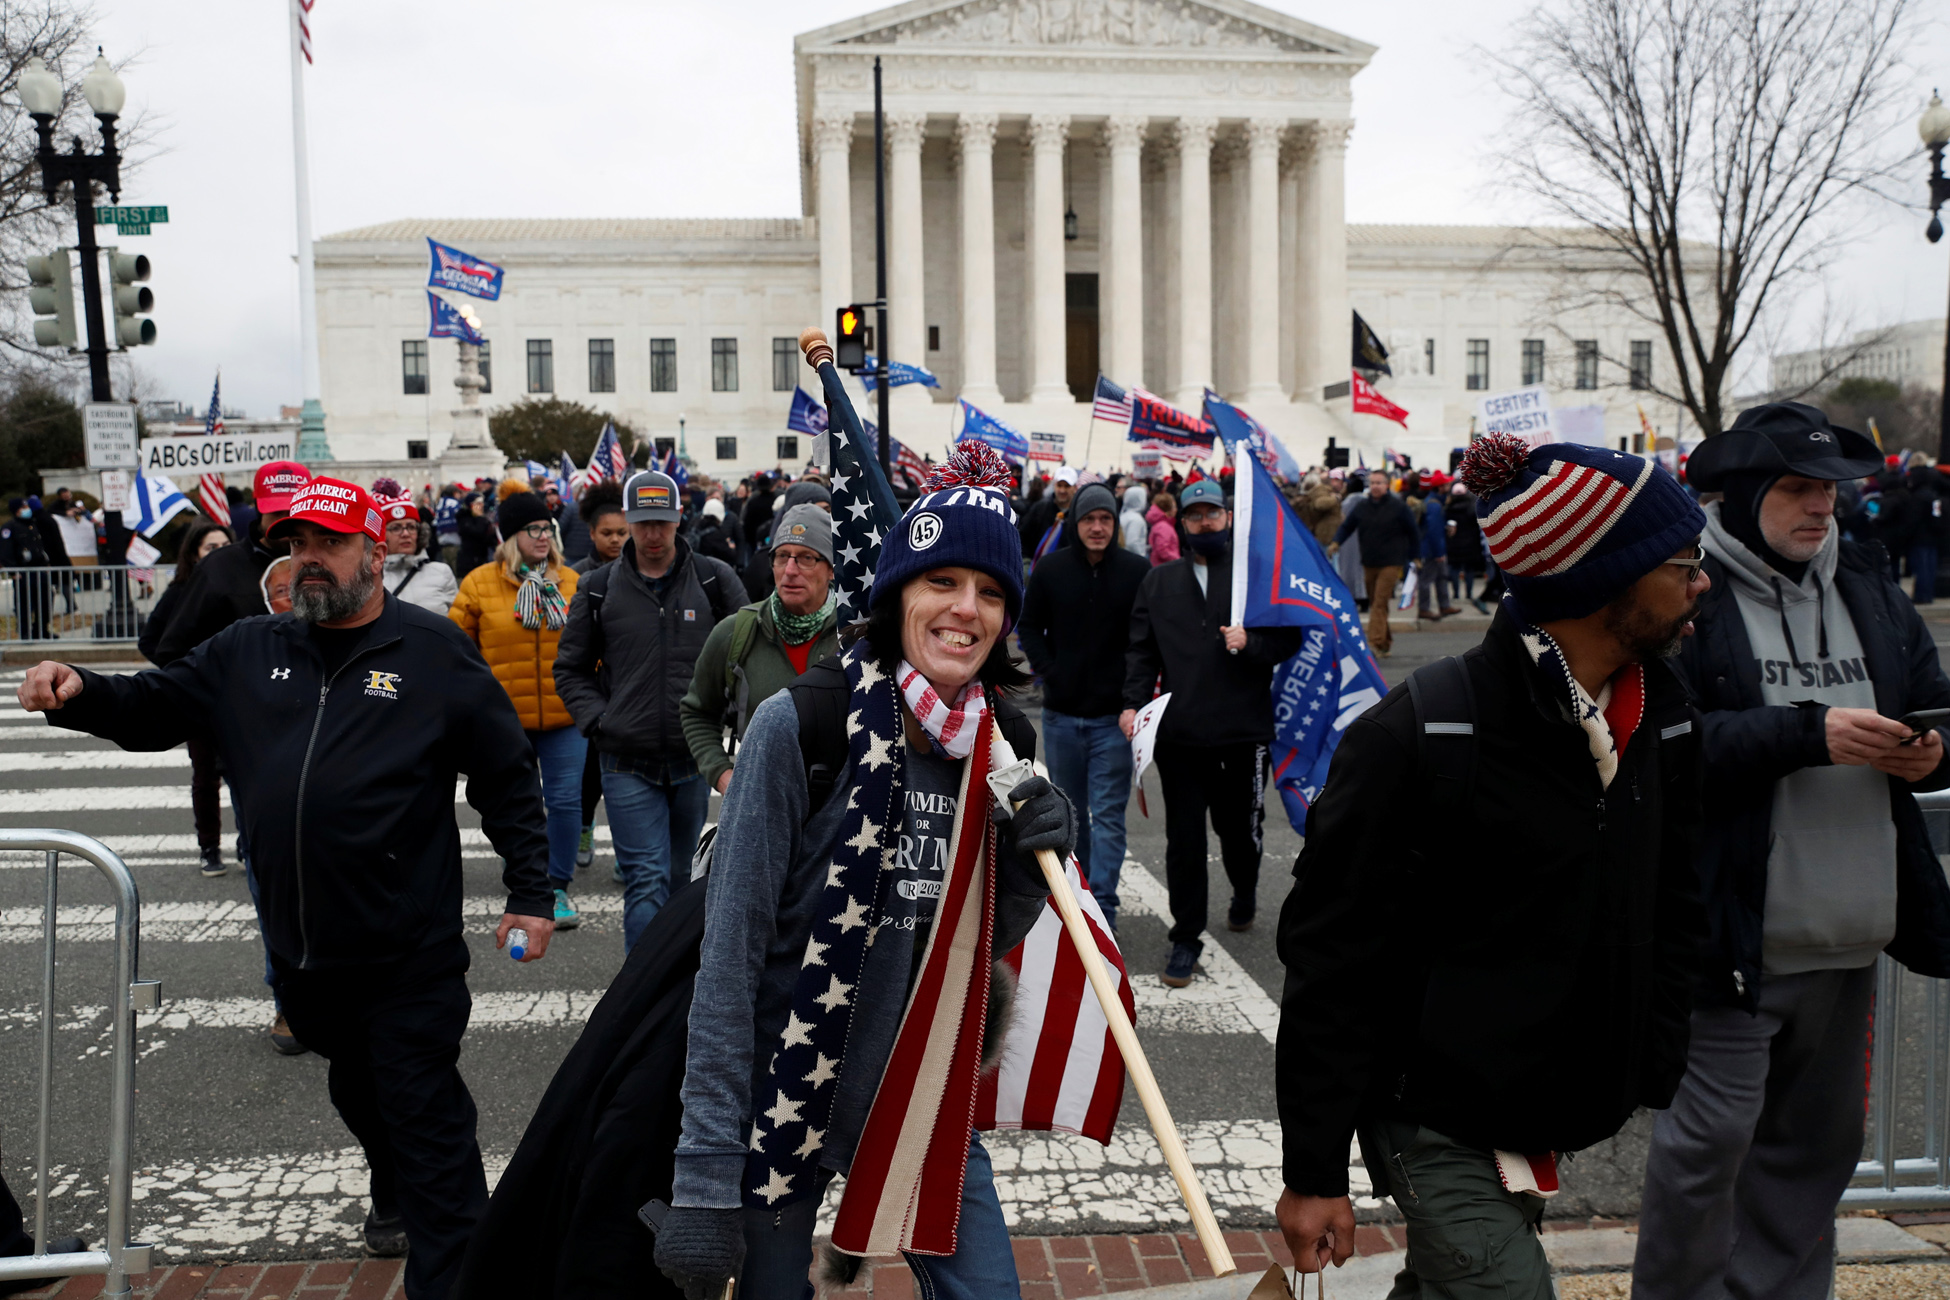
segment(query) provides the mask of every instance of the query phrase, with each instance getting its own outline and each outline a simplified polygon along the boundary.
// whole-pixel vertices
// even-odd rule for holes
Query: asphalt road
[[[208,881],[196,873],[185,754],[133,755],[20,714],[10,699],[19,671],[0,673],[1,827],[57,826],[102,838],[130,863],[144,899],[141,975],[162,980],[163,1010],[140,1018],[136,1149],[138,1233],[168,1248],[170,1259],[304,1258],[353,1252],[365,1207],[363,1159],[330,1106],[321,1059],[277,1057],[264,1034],[272,1014],[246,885],[239,871]],[[1139,1034],[1222,1220],[1240,1226],[1267,1224],[1280,1181],[1272,1046],[1281,976],[1272,930],[1300,841],[1278,809],[1270,807],[1255,929],[1209,936],[1200,978],[1186,991],[1165,990],[1156,977],[1167,957],[1161,801],[1154,773],[1145,779],[1149,819],[1133,800],[1120,938],[1139,1001]],[[558,937],[545,961],[518,966],[492,949],[500,862],[475,831],[465,862],[475,1012],[460,1064],[480,1108],[480,1139],[492,1179],[507,1160],[554,1069],[622,960],[620,889],[608,876],[607,827],[599,828],[597,865],[575,887],[584,925]],[[85,865],[61,870],[63,942],[58,991],[54,1220],[59,1232],[101,1233],[107,1079],[108,891]],[[998,1134],[990,1139],[1006,1209],[1020,1232],[1137,1231],[1182,1222],[1182,1211],[1135,1097],[1129,1093],[1112,1147],[1060,1135]],[[41,867],[38,855],[0,854],[0,1169],[30,1211],[38,1027]],[[1572,1164],[1553,1215],[1631,1214],[1645,1150],[1643,1121]],[[1482,623],[1400,634],[1383,670],[1392,683],[1422,663],[1476,643]],[[1921,1084],[1904,1089],[1904,1141],[1921,1132]],[[1211,915],[1222,918],[1229,894],[1213,843]],[[1905,1007],[1905,1036],[1914,1041],[1923,997]],[[464,802],[455,807],[464,829],[479,823]],[[1387,1212],[1370,1200],[1363,1216]]]

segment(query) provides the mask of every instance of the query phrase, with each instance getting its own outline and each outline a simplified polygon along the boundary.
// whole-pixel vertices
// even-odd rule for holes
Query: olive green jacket
[[[692,756],[705,780],[715,789],[719,777],[734,766],[725,741],[728,728],[734,742],[741,738],[756,706],[791,683],[798,675],[784,649],[766,600],[743,606],[734,617],[720,621],[710,633],[696,660],[694,677],[680,707],[683,728]],[[814,640],[809,666],[839,652],[835,613],[829,612]],[[731,663],[733,642],[739,639],[749,641],[739,663]]]

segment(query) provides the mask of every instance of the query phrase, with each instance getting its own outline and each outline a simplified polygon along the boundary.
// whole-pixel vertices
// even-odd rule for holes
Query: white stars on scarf
[[[887,737],[869,736],[867,743],[867,750],[861,761],[870,772],[892,762],[892,739]]]
[[[843,935],[853,928],[866,925],[865,911],[866,905],[864,901],[859,899],[849,899],[843,912],[832,919],[832,923],[838,926]]]
[[[842,877],[844,870],[844,865],[836,860],[829,864],[826,882],[827,887],[843,887]]]
[[[846,727],[847,733],[849,737],[859,732],[862,728],[863,710],[855,709],[848,716]]]
[[[824,1131],[811,1129],[809,1125],[807,1136],[801,1144],[792,1154],[797,1158],[808,1158],[823,1147]]]
[[[830,946],[809,938],[803,964],[805,966],[824,965],[824,954]]]
[[[772,1204],[791,1190],[792,1179],[776,1169],[772,1169],[765,1184],[752,1189],[753,1194],[765,1198],[768,1205]]]
[[[814,1069],[802,1078],[802,1082],[810,1084],[816,1089],[823,1086],[836,1077],[838,1061],[821,1053],[816,1053],[816,1063]]]
[[[859,689],[864,690],[882,681],[888,680],[886,674],[879,669],[874,659],[869,655],[863,653],[859,661],[861,670]]]
[[[854,986],[841,982],[836,975],[831,975],[828,991],[813,1000],[829,1011],[848,1004],[848,996]]]
[[[804,1102],[789,1100],[781,1090],[775,1104],[762,1113],[775,1124],[775,1129],[794,1122],[804,1122],[802,1111]]]
[[[751,1152],[764,1153],[762,1143],[765,1135],[759,1126],[754,1122],[748,1148]]]
[[[878,843],[882,828],[876,825],[870,818],[863,815],[860,829],[855,836],[846,841],[846,846],[863,852],[875,847]]]
[[[789,1019],[782,1036],[782,1047],[811,1046],[810,1032],[813,1027],[811,1023],[799,1019],[796,1014],[789,1012]]]

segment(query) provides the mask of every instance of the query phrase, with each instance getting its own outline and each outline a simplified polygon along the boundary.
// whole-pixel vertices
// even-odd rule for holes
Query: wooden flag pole
[[[1065,872],[1064,867],[1052,850],[1039,850],[1036,856],[1065,926],[1098,999],[1125,1064],[1216,1277],[1225,1277],[1237,1269],[1166,1103]],[[998,725],[992,724],[991,785],[995,788],[998,776],[1015,763],[1013,752]],[[1007,785],[996,793],[999,800],[1023,777],[1020,772],[1001,776]]]

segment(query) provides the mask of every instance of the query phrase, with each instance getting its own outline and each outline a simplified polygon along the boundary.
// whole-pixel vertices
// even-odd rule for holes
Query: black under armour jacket
[[[1685,1067],[1692,985],[1705,933],[1692,862],[1700,813],[1701,749],[1697,718],[1676,675],[1664,661],[1646,666],[1644,710],[1608,786],[1601,781],[1587,741],[1522,645],[1512,616],[1500,611],[1481,645],[1462,656],[1473,698],[1474,739],[1466,790],[1424,765],[1414,699],[1403,684],[1347,727],[1310,815],[1277,939],[1286,972],[1275,1067],[1287,1186],[1301,1195],[1345,1196],[1350,1134],[1373,1118],[1413,1120],[1468,1146],[1525,1152],[1578,1151],[1614,1135],[1639,1106],[1668,1106]],[[1439,835],[1403,835],[1402,809],[1424,812],[1451,819]]]
[[[454,814],[457,777],[467,775],[467,794],[493,847],[505,859],[506,910],[519,915],[553,915],[538,767],[512,704],[473,644],[451,621],[387,596],[379,616],[330,680],[308,625],[285,613],[239,620],[168,666],[126,676],[105,676],[78,666],[85,689],[47,720],[140,751],[167,750],[202,729],[218,747],[259,886],[265,941],[277,959],[303,969],[347,967],[396,959],[461,934],[463,927],[460,835]]]
[[[152,652],[144,651],[157,665],[167,665],[237,621],[269,613],[260,580],[277,555],[254,537],[242,543],[221,547],[197,563]]]

